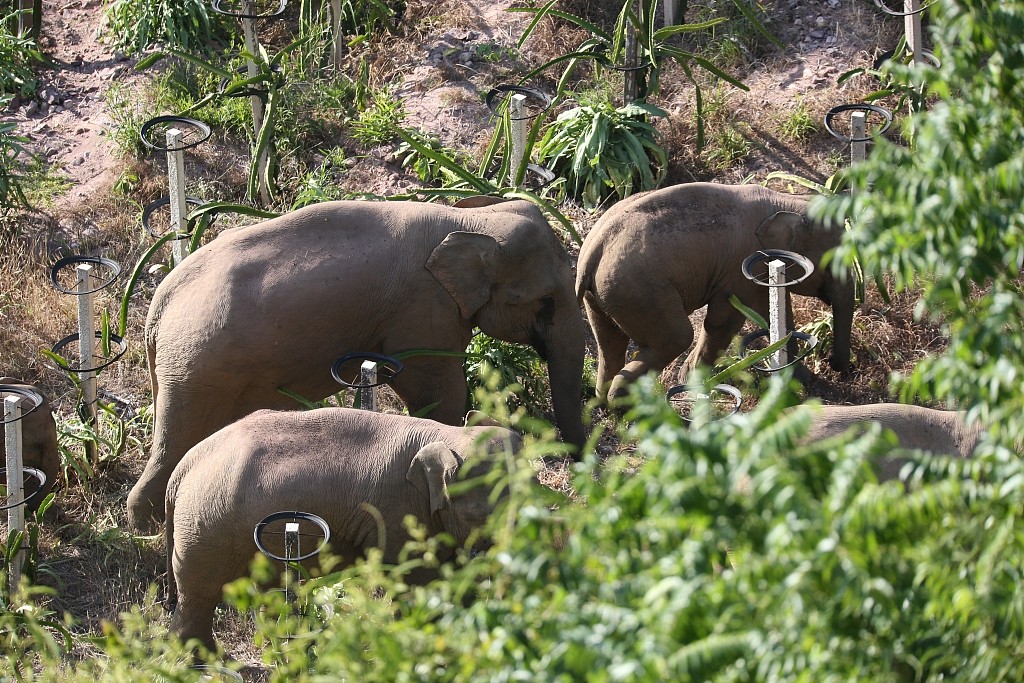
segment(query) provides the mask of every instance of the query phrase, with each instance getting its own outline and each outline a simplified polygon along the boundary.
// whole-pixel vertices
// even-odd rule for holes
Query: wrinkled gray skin
[[[266,516],[279,511],[303,511],[325,519],[331,531],[330,550],[347,566],[371,548],[382,547],[384,562],[395,563],[409,536],[402,521],[410,514],[433,535],[446,532],[462,545],[492,511],[489,486],[473,486],[453,497],[447,486],[467,461],[475,477],[490,467],[490,454],[518,450],[522,442],[513,431],[491,426],[465,427],[443,425],[430,420],[342,408],[327,408],[304,412],[260,410],[220,430],[192,448],[173,473],[166,490],[166,518],[169,594],[178,596],[170,630],[184,641],[194,637],[213,648],[212,620],[225,583],[247,575],[250,562],[258,551],[253,541],[254,528]],[[408,577],[412,582],[423,582],[433,575],[423,570]],[[267,533],[268,549],[281,556],[284,550],[272,547]],[[380,513],[380,521],[364,508],[370,506]],[[378,537],[378,523],[383,525],[384,539]]]
[[[877,422],[885,429],[890,430],[897,436],[900,448],[928,451],[937,454],[968,458],[977,446],[983,430],[977,423],[965,425],[962,414],[956,411],[942,410],[903,404],[881,403],[852,406],[822,406],[815,414],[814,420],[806,438],[810,442],[839,435],[852,427],[859,425],[866,429],[870,423]],[[901,468],[908,460],[904,458],[886,458],[879,466],[878,476],[881,481],[897,479]]]
[[[768,288],[748,280],[742,273],[742,261],[760,249],[781,249],[800,253],[816,265],[814,272],[800,284],[787,288],[790,293],[817,297],[832,306],[834,338],[831,365],[838,370],[848,369],[854,300],[852,277],[834,278],[829,268],[817,267],[825,253],[839,244],[843,229],[828,229],[807,219],[808,197],[779,193],[757,185],[732,186],[708,183],[690,183],[632,196],[611,207],[586,237],[579,256],[576,289],[597,338],[599,397],[617,398],[626,394],[628,384],[648,372],[660,372],[692,344],[695,332],[687,316],[707,304],[707,312],[700,334],[682,369],[684,376],[698,364],[712,365],[741,329],[746,318],[728,300],[733,295],[768,319]],[[627,363],[627,349],[630,339],[638,346],[636,356]],[[787,301],[788,320],[793,321],[791,304]]]
[[[153,447],[146,468],[128,497],[129,525],[151,533],[163,516],[163,495],[168,477],[185,452],[208,434],[260,408],[292,408],[297,404],[279,391],[281,387],[313,401],[340,390],[329,371],[336,357],[352,352],[398,353],[419,348],[463,353],[475,327],[496,338],[531,345],[547,360],[556,423],[565,442],[581,447],[585,441],[580,402],[586,326],[576,301],[569,257],[537,207],[523,200],[470,208],[457,208],[425,203],[340,201],[313,205],[263,223],[226,231],[175,268],[157,288],[147,319],[146,337],[155,411]],[[389,384],[413,412],[449,424],[459,424],[466,408],[467,390],[462,357],[420,356],[406,358],[404,371]]]
[[[13,386],[34,391],[43,398],[43,402],[37,409],[26,415],[20,421],[22,428],[22,454],[24,466],[38,469],[44,473],[46,482],[42,490],[33,496],[26,505],[27,510],[34,511],[52,488],[60,471],[60,457],[58,449],[56,425],[52,412],[52,408],[46,396],[39,388],[12,377],[0,377],[0,384]],[[23,398],[20,402],[23,412],[28,411],[32,404],[29,398]],[[0,429],[0,436],[4,435],[4,430]]]

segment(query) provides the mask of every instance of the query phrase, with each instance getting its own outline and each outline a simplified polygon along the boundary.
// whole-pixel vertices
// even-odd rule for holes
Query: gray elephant
[[[316,401],[340,389],[329,373],[333,360],[349,352],[375,352],[391,355],[411,350],[465,351],[474,327],[498,339],[531,345],[547,360],[555,419],[564,440],[580,448],[585,441],[580,402],[586,326],[576,300],[568,255],[537,207],[526,201],[510,201],[472,208],[457,208],[425,203],[340,201],[313,205],[255,225],[226,231],[178,265],[157,288],[147,318],[146,339],[155,409],[154,439],[150,459],[128,498],[129,523],[138,530],[152,530],[163,514],[162,501],[167,478],[186,450],[214,431],[259,408],[290,408],[296,404],[279,390],[284,389]],[[466,409],[467,389],[461,358],[418,354],[405,359],[405,369],[389,384],[414,413],[457,425]]]
[[[59,474],[61,462],[58,446],[56,426],[51,406],[45,394],[37,387],[12,377],[0,377],[0,384],[33,392],[41,397],[42,403],[34,410],[26,415],[19,421],[22,429],[22,457],[24,466],[38,469],[45,475],[46,481],[41,490],[32,495],[25,507],[29,510],[35,510],[52,488]],[[26,397],[19,401],[23,412],[27,412],[33,405],[33,401]],[[17,395],[0,389],[0,395]],[[0,437],[5,432],[0,428]]]
[[[213,647],[212,620],[225,583],[247,575],[256,548],[253,542],[254,528],[267,516],[280,511],[302,511],[320,516],[330,528],[330,550],[346,567],[372,548],[381,547],[383,562],[394,564],[409,536],[402,520],[409,514],[425,526],[429,534],[447,533],[462,545],[493,511],[490,488],[479,484],[456,494],[447,487],[455,477],[480,476],[491,466],[493,454],[518,451],[522,442],[512,430],[490,426],[463,427],[443,425],[431,420],[343,408],[326,408],[303,412],[260,410],[218,431],[192,448],[174,471],[166,492],[166,535],[169,595],[178,594],[170,630],[184,641],[196,637],[208,647]],[[430,571],[408,576],[415,583],[431,578]],[[454,551],[450,548],[437,558],[446,562]]]
[[[961,412],[935,409],[912,405],[891,403],[880,403],[853,406],[822,406],[816,409],[811,427],[805,439],[812,442],[838,435],[855,426],[865,428],[871,423],[878,423],[884,428],[893,432],[897,438],[901,449],[914,449],[963,458],[971,457],[984,431],[978,423],[966,424]],[[879,480],[884,481],[898,478],[900,469],[909,460],[901,457],[891,457],[880,462],[878,472]]]
[[[635,195],[616,204],[603,215],[585,239],[579,257],[576,284],[577,296],[584,305],[598,344],[598,396],[616,398],[626,395],[628,383],[651,371],[659,372],[692,345],[695,331],[687,316],[704,305],[708,306],[701,333],[682,370],[686,374],[698,364],[712,365],[740,330],[746,318],[729,302],[732,295],[768,318],[768,289],[747,279],[741,270],[744,259],[761,249],[778,249],[797,252],[815,264],[814,273],[787,291],[819,298],[832,306],[834,339],[831,365],[838,370],[848,369],[854,300],[852,277],[834,277],[829,268],[817,267],[825,253],[839,244],[844,229],[816,224],[807,218],[808,197],[780,193],[760,186],[691,183]],[[636,344],[636,355],[628,364],[626,356],[630,339]],[[790,302],[788,320],[793,320]]]

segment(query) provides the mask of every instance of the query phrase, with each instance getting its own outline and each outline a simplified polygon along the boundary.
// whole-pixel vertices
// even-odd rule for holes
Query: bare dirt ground
[[[3,372],[33,379],[49,390],[59,413],[71,415],[77,396],[67,379],[42,359],[38,351],[74,327],[74,303],[53,292],[41,274],[59,256],[80,247],[96,250],[127,234],[138,242],[138,205],[111,198],[112,187],[132,162],[120,156],[112,138],[118,131],[105,101],[112,85],[139,88],[150,75],[133,70],[136,60],[117,53],[103,40],[102,0],[45,0],[40,45],[52,63],[40,71],[39,97],[4,111],[30,139],[30,148],[65,181],[67,187],[24,219],[25,252],[17,257],[22,286],[6,294],[12,306],[0,308],[4,347]],[[787,47],[746,54],[736,72],[749,87],[748,93],[727,86],[712,92],[718,104],[708,130],[737,129],[750,147],[745,156],[723,168],[693,150],[692,88],[669,69],[655,102],[671,115],[657,124],[671,156],[668,182],[761,180],[770,171],[784,171],[823,181],[848,159],[848,150],[820,127],[802,139],[786,139],[780,123],[802,102],[818,123],[833,104],[855,101],[876,85],[858,77],[840,87],[836,77],[854,67],[871,65],[879,51],[893,47],[902,23],[880,14],[865,0],[778,0],[772,4],[770,28]],[[494,129],[482,96],[511,72],[507,62],[535,52],[572,48],[578,36],[571,31],[542,30],[521,52],[515,47],[527,17],[505,11],[513,0],[421,1],[421,19],[403,34],[400,47],[381,59],[389,64],[378,78],[395,83],[408,113],[407,124],[438,135],[447,146],[479,150]],[[46,530],[43,541],[60,591],[53,607],[74,613],[82,631],[96,632],[102,622],[147,599],[147,587],[162,575],[162,539],[132,539],[119,532],[124,514],[119,503],[141,469],[146,449],[144,433],[124,461],[107,465],[96,482],[67,501],[59,524]],[[888,373],[908,370],[920,356],[943,345],[938,330],[912,321],[913,295],[904,295],[886,304],[873,289],[855,322],[854,349],[856,364],[851,376],[843,377],[818,366],[807,393],[830,402],[869,402],[888,399]],[[405,191],[415,183],[382,153],[360,158],[342,181],[347,187],[387,194]],[[121,364],[103,377],[108,390],[138,411],[148,403],[148,382],[140,349],[133,349]],[[246,621],[226,614],[218,627],[228,651],[259,673],[259,655],[246,640]],[[803,301],[798,306],[798,324],[820,317],[822,306]],[[566,206],[584,235],[598,216]],[[567,472],[556,468],[545,475],[554,488],[567,486]],[[600,4],[578,0],[566,3],[568,11],[584,13]],[[619,442],[609,436],[598,447],[603,454],[617,450]],[[82,645],[77,656],[91,656]],[[113,298],[100,302],[113,308]]]

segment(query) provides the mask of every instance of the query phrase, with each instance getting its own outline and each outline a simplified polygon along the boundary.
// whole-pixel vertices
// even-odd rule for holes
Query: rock
[[[36,100],[31,100],[25,109],[25,115],[28,117],[34,116],[38,112],[39,108],[39,102]]]
[[[821,40],[825,38],[825,31],[818,29],[814,29],[809,34],[811,38],[817,40]]]

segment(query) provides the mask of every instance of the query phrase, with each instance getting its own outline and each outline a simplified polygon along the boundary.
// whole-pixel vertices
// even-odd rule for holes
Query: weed
[[[402,125],[406,117],[406,113],[403,102],[395,96],[390,89],[385,88],[372,93],[372,104],[359,113],[358,117],[350,124],[353,136],[358,141],[365,146],[369,147],[393,142],[399,138],[397,131]]]
[[[796,106],[785,113],[779,123],[779,129],[782,136],[793,141],[801,141],[807,139],[819,130],[817,119],[813,116],[804,100],[798,98]]]
[[[704,153],[705,159],[709,166],[719,171],[728,169],[748,156],[751,150],[751,142],[737,124],[729,124],[711,135]]]

